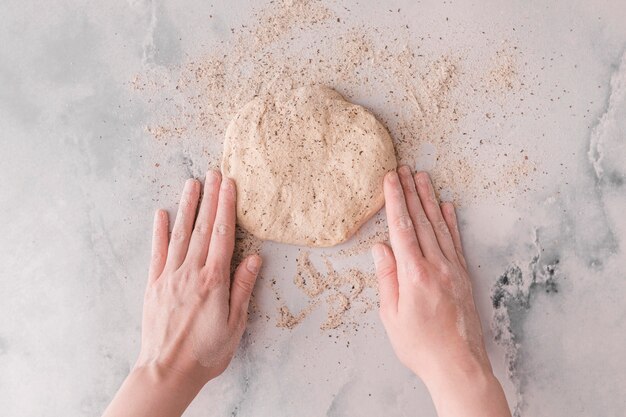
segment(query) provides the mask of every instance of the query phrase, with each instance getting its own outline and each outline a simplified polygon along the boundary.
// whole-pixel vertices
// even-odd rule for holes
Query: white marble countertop
[[[160,102],[149,104],[128,87],[134,75],[167,70],[205,53],[252,17],[252,1],[111,1],[103,2],[7,0],[0,3],[0,145],[0,215],[2,219],[0,296],[0,414],[7,416],[100,415],[134,361],[139,347],[141,304],[146,274],[152,213],[158,207],[174,210],[184,178],[199,175],[208,167],[205,157],[173,145],[167,150],[167,166],[155,171],[153,155],[162,151],[145,129]],[[456,132],[469,132],[470,139],[493,138],[523,149],[533,167],[504,199],[500,189],[465,201],[459,209],[478,304],[494,368],[517,416],[623,416],[626,409],[626,187],[626,4],[622,1],[421,1],[357,2],[326,2],[345,24],[387,28],[376,34],[383,39],[401,29],[409,41],[420,42],[425,61],[448,53],[461,58],[458,68],[466,73],[504,48],[514,52],[518,93],[467,108]],[[226,373],[207,385],[185,415],[192,416],[435,416],[434,410],[425,387],[396,361],[374,310],[357,317],[358,328],[320,331],[324,311],[315,311],[294,330],[278,328],[275,300],[266,281],[255,290],[263,318],[254,317],[237,356]],[[297,248],[270,243],[263,244],[264,278],[274,277],[294,310],[307,304],[291,283]],[[349,92],[379,114],[389,112],[373,84],[368,91]],[[337,262],[345,267],[373,268],[366,253]],[[482,157],[497,166],[509,156],[487,151]],[[507,114],[493,123],[484,112]],[[415,159],[416,168],[429,168],[431,162]],[[315,263],[324,251],[313,251]]]

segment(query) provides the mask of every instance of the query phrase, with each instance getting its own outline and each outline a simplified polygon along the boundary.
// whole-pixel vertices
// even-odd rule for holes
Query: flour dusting
[[[153,68],[132,78],[128,84],[151,107],[153,116],[145,131],[154,139],[151,158],[154,167],[150,180],[156,184],[176,166],[185,166],[190,175],[199,175],[208,167],[217,168],[222,155],[224,132],[234,114],[253,98],[270,94],[281,95],[294,88],[314,84],[326,85],[336,90],[349,100],[365,106],[381,120],[392,136],[399,163],[430,171],[438,194],[461,205],[485,199],[504,201],[530,189],[537,169],[525,150],[505,141],[476,135],[463,126],[463,119],[480,111],[474,104],[475,96],[498,104],[524,90],[524,73],[518,66],[516,45],[508,43],[495,49],[492,59],[480,64],[464,60],[464,51],[425,52],[424,47],[431,35],[414,36],[409,29],[393,32],[372,23],[348,24],[342,12],[315,0],[275,0],[254,12],[246,24],[230,30],[232,36],[216,43],[202,55],[188,57],[179,65]],[[332,263],[365,252],[375,243],[387,240],[385,216],[378,215],[338,251],[326,253],[321,270],[309,265],[304,251],[296,261],[298,271],[293,283],[283,279],[271,285],[278,294],[287,285],[294,285],[310,300],[295,313],[278,301],[274,311],[256,312],[265,317],[274,317],[278,327],[292,328],[301,324],[310,313],[320,308],[326,308],[328,318],[319,326],[324,330],[342,328],[358,322],[358,316],[377,305],[373,273],[355,268],[337,273]],[[264,245],[239,230],[233,265],[246,254],[259,251]],[[163,185],[155,198],[175,199],[177,190]],[[506,113],[486,112],[482,122],[496,125]],[[485,151],[498,156],[497,161],[484,157]],[[252,309],[260,309],[253,299]]]

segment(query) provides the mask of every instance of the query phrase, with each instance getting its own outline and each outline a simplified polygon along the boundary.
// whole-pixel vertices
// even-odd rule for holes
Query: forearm
[[[456,368],[452,365],[440,374],[425,381],[431,395],[439,417],[510,417],[510,411],[501,385],[490,369],[483,369],[478,367],[474,369],[467,369]]]
[[[102,417],[180,417],[202,387],[200,384],[194,383],[186,379],[181,375],[175,372],[154,366],[150,365],[136,368],[128,375],[111,403],[105,411]]]

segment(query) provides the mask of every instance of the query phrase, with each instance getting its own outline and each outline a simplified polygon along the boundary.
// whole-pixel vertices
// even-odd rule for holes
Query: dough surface
[[[391,138],[383,125],[363,107],[345,101],[341,95],[330,88],[319,86],[308,86],[292,90],[282,95],[255,99],[245,105],[234,117],[226,130],[222,168],[223,175],[232,178],[237,186],[237,219],[239,224],[258,238],[299,245],[323,247],[333,246],[346,240],[384,204],[382,186],[384,174],[396,168],[397,164]]]

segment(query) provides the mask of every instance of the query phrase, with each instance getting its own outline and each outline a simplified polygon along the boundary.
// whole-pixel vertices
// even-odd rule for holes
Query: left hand
[[[246,326],[248,305],[262,259],[257,255],[252,255],[243,260],[236,270],[231,283],[230,266],[235,243],[236,203],[236,191],[234,182],[228,178],[221,179],[217,171],[209,171],[206,176],[204,192],[197,215],[201,185],[199,181],[191,179],[186,182],[171,236],[168,240],[168,213],[160,209],[155,214],[151,262],[143,312],[141,351],[134,369],[155,367],[166,372],[173,372],[200,386],[224,372],[231,360]]]

